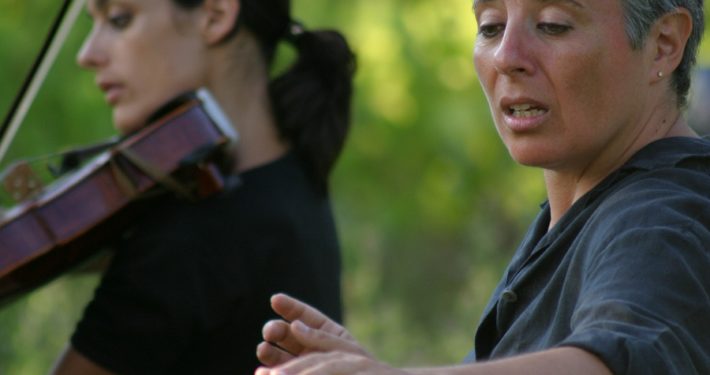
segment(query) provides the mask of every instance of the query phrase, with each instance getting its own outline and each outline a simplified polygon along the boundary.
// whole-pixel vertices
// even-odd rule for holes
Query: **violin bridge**
[[[11,165],[0,175],[0,179],[2,182],[5,189],[12,199],[18,202],[25,200],[38,193],[42,190],[43,184],[40,178],[32,169],[26,161],[20,161]]]

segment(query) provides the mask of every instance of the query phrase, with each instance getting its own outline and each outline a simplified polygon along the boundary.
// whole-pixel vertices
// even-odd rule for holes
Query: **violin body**
[[[0,304],[7,302],[9,298],[43,284],[88,258],[125,231],[128,225],[142,210],[150,208],[151,195],[166,189],[196,199],[220,190],[222,182],[217,160],[231,140],[222,127],[215,122],[197,97],[191,95],[157,120],[110,148],[76,171],[62,178],[30,199],[22,202],[0,216]]]

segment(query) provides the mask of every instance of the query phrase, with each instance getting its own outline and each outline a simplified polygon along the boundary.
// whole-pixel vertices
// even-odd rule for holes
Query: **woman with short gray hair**
[[[479,29],[474,54],[476,69],[498,132],[515,162],[543,169],[548,198],[523,240],[483,314],[475,338],[475,347],[462,366],[398,370],[373,359],[344,329],[303,303],[282,294],[272,298],[272,308],[285,319],[268,323],[257,354],[266,366],[256,374],[644,374],[710,374],[710,141],[699,138],[682,117],[689,85],[689,75],[703,28],[702,0],[476,0],[473,5]]]

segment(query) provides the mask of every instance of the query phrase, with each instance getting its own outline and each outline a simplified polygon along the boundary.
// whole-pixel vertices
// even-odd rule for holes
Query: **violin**
[[[150,206],[151,198],[161,192],[169,191],[189,199],[201,199],[221,190],[224,185],[223,177],[229,163],[224,162],[230,145],[236,140],[236,132],[207,90],[200,90],[177,98],[163,108],[148,125],[109,147],[84,165],[45,188],[39,189],[30,197],[0,215],[0,304],[21,293],[34,289],[84,261],[125,230],[130,222]],[[9,185],[24,185],[24,181]]]
[[[57,277],[92,256],[122,234],[136,217],[149,208],[155,196],[171,192],[189,199],[202,199],[221,190],[224,185],[223,177],[231,168],[229,158],[237,137],[236,131],[207,90],[201,89],[178,97],[166,104],[148,120],[146,126],[125,137],[65,154],[59,179],[44,188],[25,162],[12,163],[10,171],[0,174],[18,204],[6,210],[0,209],[0,305]],[[64,0],[47,38],[8,114],[0,129],[0,161],[4,155],[32,101],[84,5],[85,0]]]

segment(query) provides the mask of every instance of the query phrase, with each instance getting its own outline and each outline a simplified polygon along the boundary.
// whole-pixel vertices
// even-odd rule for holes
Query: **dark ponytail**
[[[280,134],[292,144],[296,153],[306,166],[312,179],[323,191],[327,190],[328,176],[343,147],[350,123],[350,110],[353,77],[355,70],[355,58],[345,38],[337,32],[329,30],[307,31],[300,25],[292,21],[290,11],[290,0],[240,0],[240,14],[238,22],[233,31],[233,35],[242,26],[247,27],[259,39],[265,59],[271,66],[278,43],[284,41],[291,42],[298,52],[298,58],[288,70],[271,81],[269,90]],[[173,0],[184,8],[195,8],[204,0]]]
[[[352,81],[355,70],[355,58],[343,36],[336,31],[304,31],[298,26],[293,26],[288,38],[298,51],[298,59],[288,70],[271,82],[270,92],[280,132],[287,139],[291,142],[298,156],[305,162],[313,179],[323,190],[327,190],[327,181],[330,172],[343,147],[349,129],[351,109]]]
[[[355,70],[355,58],[345,38],[336,31],[328,30],[308,31],[301,25],[292,21],[290,0],[240,0],[242,8],[239,21],[259,38],[265,58],[271,65],[277,45],[285,41],[291,43],[298,52],[297,60],[282,74],[271,81],[269,91],[280,134],[291,143],[294,150],[306,167],[312,179],[323,191],[327,190],[328,176],[343,147],[350,123],[350,110],[353,77]]]

